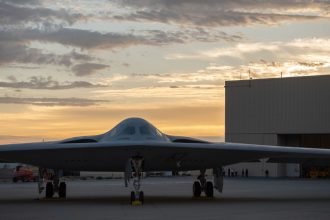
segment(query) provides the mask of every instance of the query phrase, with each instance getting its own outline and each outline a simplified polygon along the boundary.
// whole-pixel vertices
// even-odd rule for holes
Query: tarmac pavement
[[[0,183],[0,219],[76,219],[112,219],[116,220],[125,219],[143,220],[168,219],[250,219],[314,219],[330,219],[330,180],[284,179],[225,178],[224,194],[215,193],[215,199],[202,198],[198,199],[192,198],[192,177],[153,177],[143,179],[142,188],[145,194],[145,204],[141,206],[130,206],[129,201],[130,188],[125,188],[123,179],[105,180],[72,180],[67,182],[67,199],[38,199],[37,188],[37,183]]]

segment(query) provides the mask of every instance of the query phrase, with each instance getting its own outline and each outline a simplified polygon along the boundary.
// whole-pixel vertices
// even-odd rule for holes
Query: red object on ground
[[[28,182],[35,181],[33,182],[37,181],[37,176],[35,175],[34,174],[32,169],[28,167],[21,166],[17,166],[14,171],[13,176],[13,182],[18,182],[20,179],[23,182]]]

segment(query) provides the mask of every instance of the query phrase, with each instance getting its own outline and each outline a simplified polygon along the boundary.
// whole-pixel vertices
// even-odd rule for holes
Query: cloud
[[[25,81],[17,81],[17,79],[12,75],[7,78],[11,81],[9,82],[1,82],[0,80],[0,87],[8,88],[23,89],[33,89],[54,90],[61,90],[65,89],[82,88],[93,88],[104,87],[108,85],[100,84],[94,84],[89,82],[83,81],[66,82],[62,84],[54,79],[53,80],[51,76],[47,77],[37,76],[30,77],[29,81],[23,82]]]
[[[222,99],[224,95],[224,91],[223,82],[218,81],[216,82],[210,80],[192,81],[181,81],[180,79],[169,82],[164,82],[160,83],[155,86],[143,87],[142,86],[133,88],[125,89],[107,89],[103,90],[93,91],[96,97],[100,97],[108,99],[111,99],[113,103],[122,103],[122,99],[132,100],[129,102],[133,105],[134,103],[141,104],[141,102],[155,105],[162,104],[166,104],[173,105],[173,100],[182,105],[188,104],[187,105],[191,104],[191,100],[194,100],[194,103],[218,103]],[[223,77],[220,74],[218,77],[219,78]],[[173,85],[171,86],[163,86],[165,85]],[[188,73],[185,75],[189,75]]]
[[[276,44],[285,46],[283,47],[265,47],[276,54],[275,59],[263,57],[260,59],[258,54],[262,45],[249,56],[253,57],[253,61],[245,57],[241,64],[233,64],[227,63],[222,60],[216,59],[206,67],[193,72],[174,72],[162,74],[155,73],[143,74],[131,74],[131,80],[134,81],[140,80],[138,85],[145,85],[145,88],[132,88],[128,90],[117,92],[113,90],[97,91],[94,92],[103,94],[107,97],[111,98],[117,95],[120,97],[143,97],[164,98],[171,93],[171,97],[198,100],[203,100],[206,96],[208,100],[224,98],[221,95],[225,81],[230,80],[269,78],[318,75],[324,75],[329,74],[330,68],[330,54],[329,56],[330,44],[325,40],[316,39],[313,41],[322,42],[323,48],[317,48],[310,51],[303,47],[298,47],[298,51],[304,48],[305,54],[300,57],[295,54],[302,54],[302,52],[294,52],[296,48],[290,48],[291,42],[285,43],[277,42]],[[319,53],[324,54],[320,60]],[[249,46],[241,48],[245,51]],[[121,83],[129,84],[126,81]],[[303,42],[301,39],[297,42]],[[300,46],[306,43],[301,43]]]
[[[30,23],[53,23],[57,21],[66,22],[64,23],[71,24],[75,22],[75,21],[80,20],[86,18],[83,15],[75,13],[73,14],[68,11],[64,10],[54,10],[49,8],[43,7],[42,2],[38,1],[16,1],[0,0],[0,23],[3,25],[18,25]]]
[[[70,28],[55,28],[48,30],[35,29],[11,30],[0,30],[0,42],[10,42],[20,43],[25,45],[33,41],[57,43],[87,49],[106,49],[123,48],[135,45],[161,45],[177,43],[184,43],[192,41],[211,42],[222,40],[231,42],[234,41],[242,40],[242,36],[238,35],[231,35],[222,31],[206,30],[202,28],[198,28],[190,29],[186,28],[182,30],[178,31],[147,30],[137,31],[136,34],[126,33],[103,33],[95,31],[85,30]]]
[[[87,49],[106,48],[119,48],[139,44],[154,44],[164,42],[164,40],[158,39],[153,39],[148,42],[148,40],[141,36],[136,36],[129,34],[122,34],[110,33],[104,34],[99,32],[84,30],[64,28],[46,31],[37,29],[9,30],[4,30],[0,29],[0,66],[9,63],[23,63],[46,64],[50,64],[63,65],[68,67],[79,61],[90,61],[96,59],[93,57],[85,54],[77,53],[74,49],[71,53],[59,55],[51,53],[47,53],[40,49],[34,48],[30,48],[29,44],[34,41],[56,43]],[[76,74],[81,75],[87,75],[92,72],[90,68],[99,69],[108,65],[96,64],[78,64],[73,69]],[[85,72],[83,68],[88,68]]]
[[[35,48],[31,48],[19,42],[0,41],[0,65],[4,65],[8,63],[19,63],[50,64],[67,66],[71,66],[73,62],[80,61],[89,61],[95,58],[88,55],[78,53],[73,50],[69,53],[60,55],[51,53],[46,53],[39,49]]]
[[[82,64],[78,64],[72,67],[72,71],[74,72],[76,76],[86,76],[94,74],[97,70],[99,70],[104,69],[110,67],[109,65],[100,64],[94,63],[84,63]]]
[[[271,25],[286,21],[307,20],[321,18],[329,13],[330,2],[325,1],[309,1],[301,0],[295,1],[283,0],[279,1],[273,0],[264,1],[252,0],[245,1],[241,0],[234,1],[226,0],[212,0],[200,1],[196,0],[186,1],[148,0],[137,1],[131,0],[118,0],[119,5],[125,6],[130,8],[129,12],[114,16],[115,19],[121,20],[144,21],[157,22],[173,24],[179,24],[199,26],[222,26],[245,25],[262,24]]]
[[[19,29],[0,29],[0,56],[0,65],[4,65],[10,63],[22,63],[27,64],[31,63],[35,64],[58,65],[69,67],[76,65],[72,69],[76,75],[88,75],[92,73],[88,67],[96,69],[107,66],[103,64],[86,64],[82,65],[80,61],[89,62],[97,58],[90,55],[79,53],[74,50],[66,54],[59,54],[48,52],[38,48],[31,48],[31,44],[35,42],[43,43],[58,43],[66,46],[77,47],[81,49],[93,50],[100,49],[117,49],[137,45],[146,45],[159,46],[171,44],[181,44],[195,41],[202,42],[216,42],[220,40],[231,42],[237,42],[244,38],[239,35],[231,35],[222,31],[210,30],[206,30],[202,28],[196,28],[192,29],[186,28],[179,31],[145,30],[136,31],[135,34],[127,33],[103,33],[96,31],[85,30],[70,28],[55,27],[48,29],[27,28]],[[81,67],[87,68],[86,72]]]
[[[89,106],[96,105],[99,103],[109,102],[105,100],[97,100],[78,98],[29,98],[13,97],[9,97],[5,96],[7,97],[0,97],[0,104],[19,104],[28,105],[49,106],[81,106],[81,107],[85,106]]]
[[[302,62],[298,61],[277,61],[279,60],[273,61],[260,60],[255,62],[248,62],[250,63],[234,66],[227,66],[214,64],[210,64],[207,68],[199,71],[204,74],[209,75],[217,76],[218,82],[224,83],[222,82],[229,80],[244,80],[251,78],[256,79],[269,78],[292,77],[300,76],[323,75],[328,75],[330,70],[330,57],[328,62],[323,62],[323,63],[311,61]]]
[[[228,34],[222,31],[208,30],[203,29],[205,28],[181,28],[181,31],[170,31],[152,30],[144,31],[148,34],[146,38],[151,44],[160,45],[178,43],[201,42],[215,42],[222,41],[231,42],[235,42],[243,40],[243,36],[239,35],[234,35]]]
[[[96,70],[108,67],[108,65],[87,62],[96,59],[95,57],[85,54],[76,52],[76,50],[72,50],[71,52],[64,54],[47,53],[40,49],[28,47],[31,41],[43,41],[63,43],[69,43],[62,39],[71,39],[73,46],[77,46],[81,44],[81,46],[88,41],[93,43],[93,37],[85,42],[83,37],[79,38],[70,35],[69,36],[62,36],[58,33],[54,35],[50,36],[50,32],[33,29],[28,30],[0,30],[0,52],[0,65],[4,65],[10,63],[22,63],[27,64],[31,63],[38,64],[45,64],[60,65],[68,67],[73,66],[72,70],[77,76],[90,75]],[[82,61],[86,62],[88,63],[78,64],[76,63]],[[104,43],[101,39],[100,46]],[[76,43],[74,43],[74,39],[78,39]],[[78,30],[78,35],[80,34],[80,30]],[[81,31],[85,33],[90,31]]]
[[[107,48],[126,47],[132,45],[141,44],[146,42],[142,37],[130,34],[108,33],[102,33],[95,31],[83,30],[79,29],[67,28],[59,28],[54,30],[44,31],[35,29],[31,30],[25,30],[20,33],[23,35],[23,40],[35,40],[43,42],[54,42],[66,45],[74,46],[82,48],[90,49],[95,48]]]
[[[234,46],[235,47],[224,48],[214,49],[202,52],[201,55],[204,56],[212,58],[227,57],[242,57],[247,54],[253,54],[266,51],[271,52],[275,52],[279,50],[280,48],[280,43],[276,42],[271,42],[273,43],[239,43]]]
[[[164,59],[175,60],[186,59],[209,60],[213,60],[221,58],[231,58],[244,61],[254,61],[264,59],[278,59],[295,60],[299,62],[312,62],[316,63],[321,62],[326,62],[330,61],[329,51],[330,53],[330,39],[326,38],[307,38],[305,39],[297,39],[287,42],[276,41],[272,42],[258,43],[250,42],[252,43],[238,43],[232,46],[228,47],[215,48],[192,53],[182,54],[184,53],[175,53],[166,55]]]

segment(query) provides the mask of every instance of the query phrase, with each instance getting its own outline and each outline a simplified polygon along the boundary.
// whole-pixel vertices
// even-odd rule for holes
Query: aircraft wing
[[[330,149],[323,149],[292,147],[286,147],[250,144],[228,143],[182,143],[150,141],[120,141],[116,142],[94,143],[64,143],[58,142],[4,145],[0,146],[0,160],[30,164],[46,168],[69,170],[92,171],[125,171],[125,165],[130,158],[136,156],[144,157],[144,171],[180,170],[196,170],[204,168],[213,168],[243,162],[253,161],[264,158],[268,158],[272,162],[283,162],[292,163],[318,161],[330,164]]]

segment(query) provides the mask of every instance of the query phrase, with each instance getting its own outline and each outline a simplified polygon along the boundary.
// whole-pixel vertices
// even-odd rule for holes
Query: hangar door
[[[308,148],[325,148],[330,149],[330,134],[279,134],[278,137],[278,145],[285,146],[310,147]],[[315,162],[313,163],[307,163],[301,164],[301,176],[304,177],[317,177],[319,178],[330,177],[330,166],[328,165],[323,164]]]

